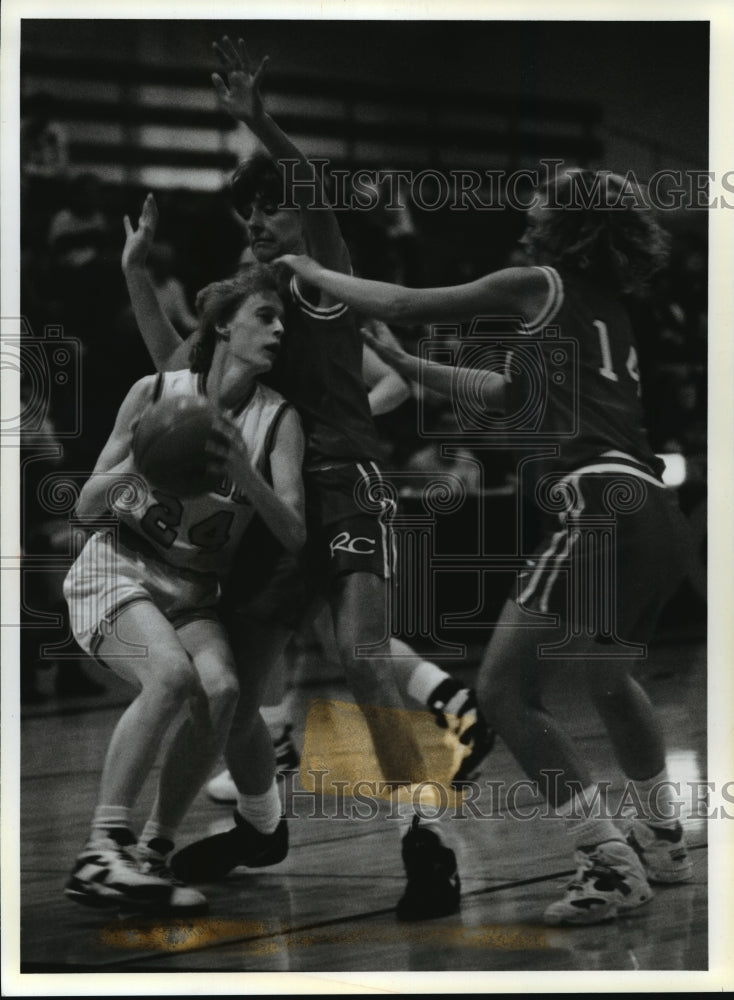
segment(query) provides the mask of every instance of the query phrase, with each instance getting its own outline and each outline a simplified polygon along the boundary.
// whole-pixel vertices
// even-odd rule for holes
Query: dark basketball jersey
[[[542,356],[540,360],[544,378],[539,390],[542,396],[536,403],[537,424],[532,430],[538,441],[554,446],[557,454],[543,462],[545,470],[569,471],[609,451],[621,452],[657,471],[661,467],[648,442],[641,401],[637,350],[627,310],[613,290],[577,273],[560,273],[552,267],[540,267],[548,282],[548,298],[537,319],[523,327],[522,334],[531,338]],[[528,380],[511,376],[507,386],[508,410],[519,410],[528,391]]]
[[[294,277],[290,284],[291,297],[287,305],[280,353],[272,372],[266,381],[297,408],[302,421],[306,438],[305,468],[313,468],[336,462],[379,458],[380,451],[362,373],[362,344],[353,312],[342,304],[326,307],[313,306],[299,291]]]

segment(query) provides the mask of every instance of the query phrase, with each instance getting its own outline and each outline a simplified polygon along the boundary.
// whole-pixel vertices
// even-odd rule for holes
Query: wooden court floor
[[[300,777],[286,786],[291,848],[281,865],[255,871],[239,869],[219,884],[200,887],[210,901],[209,915],[195,918],[116,916],[84,908],[64,899],[63,886],[69,870],[86,837],[106,743],[129,693],[107,676],[108,693],[93,703],[55,700],[23,710],[21,724],[20,803],[20,957],[24,973],[97,973],[262,972],[561,972],[591,970],[707,970],[708,963],[707,823],[684,798],[683,816],[692,850],[695,878],[688,884],[658,888],[652,902],[621,920],[588,928],[548,928],[540,920],[544,907],[558,895],[573,869],[559,820],[524,817],[536,802],[529,789],[520,789],[509,803],[506,790],[523,775],[501,743],[485,761],[479,778],[481,815],[443,820],[458,854],[463,890],[461,913],[444,919],[413,924],[397,923],[393,910],[403,888],[399,824],[381,807],[375,819],[344,818],[333,796],[304,795]],[[691,642],[653,647],[641,676],[662,712],[668,741],[671,779],[684,782],[706,779],[706,667],[703,645]],[[613,792],[622,790],[621,774],[609,760],[601,727],[570,670],[555,682],[548,707],[566,705],[576,739],[600,776],[613,779]],[[213,803],[202,791],[181,831],[180,844],[231,826],[231,807]],[[349,701],[341,684],[333,678],[304,685],[298,690],[297,737],[313,749],[313,734],[305,732],[312,704]],[[143,821],[151,794],[147,788],[136,817]]]

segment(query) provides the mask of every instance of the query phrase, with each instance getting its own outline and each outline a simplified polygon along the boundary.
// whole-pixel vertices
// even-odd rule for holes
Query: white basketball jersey
[[[230,476],[226,475],[219,487],[201,495],[184,497],[154,487],[146,481],[142,497],[139,492],[131,505],[121,499],[116,502],[115,511],[121,522],[151,546],[162,560],[181,569],[217,574],[222,579],[226,577],[231,558],[254,513],[254,508],[249,499],[235,488]],[[266,386],[256,383],[250,395],[230,415],[239,430],[252,466],[269,478],[269,458],[279,423],[289,405],[278,393]],[[206,395],[204,375],[184,370],[159,374],[153,398]]]

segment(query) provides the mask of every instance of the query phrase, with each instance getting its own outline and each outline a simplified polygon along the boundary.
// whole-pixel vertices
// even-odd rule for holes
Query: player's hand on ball
[[[219,43],[213,43],[213,48],[227,76],[227,83],[219,73],[214,73],[211,78],[221,105],[233,118],[247,123],[255,121],[263,116],[264,110],[259,86],[269,59],[265,56],[256,69],[247,51],[243,40],[239,38],[237,46],[225,35]]]
[[[148,194],[144,202],[138,222],[138,227],[134,230],[128,214],[124,216],[123,222],[126,235],[126,239],[122,255],[122,271],[132,268],[145,266],[154,239],[158,218],[158,212],[156,203],[152,194]]]

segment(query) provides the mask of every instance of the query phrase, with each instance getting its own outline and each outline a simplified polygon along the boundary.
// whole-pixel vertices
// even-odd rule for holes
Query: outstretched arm
[[[504,407],[504,377],[495,372],[428,362],[406,352],[393,338],[389,342],[363,328],[361,332],[364,341],[382,360],[406,378],[449,398],[458,393],[470,392],[473,398],[480,398],[487,411],[501,411]]]
[[[442,321],[467,321],[483,315],[503,318],[531,320],[538,316],[548,294],[547,280],[539,269],[520,267],[507,268],[462,285],[433,288],[409,288],[384,282],[358,278],[325,268],[321,263],[307,256],[287,254],[277,259],[289,267],[306,282],[320,288],[339,300],[368,315],[403,326]]]
[[[184,342],[162,309],[147,269],[147,259],[154,238],[158,215],[156,204],[152,194],[148,194],[144,202],[137,229],[133,229],[129,216],[124,217],[126,239],[122,257],[122,268],[128,289],[133,310],[146,347],[158,371],[175,370],[186,365],[179,363],[176,353]]]
[[[300,209],[306,241],[310,253],[326,267],[339,271],[350,271],[349,255],[334,212],[329,206],[321,177],[299,148],[289,138],[265,110],[260,91],[260,85],[269,57],[264,58],[257,67],[250,58],[243,40],[239,39],[236,46],[226,35],[220,43],[214,43],[214,49],[221,63],[227,79],[216,73],[211,76],[221,105],[233,118],[244,123],[262,143],[276,161],[290,161],[288,168],[295,183],[290,193]]]

